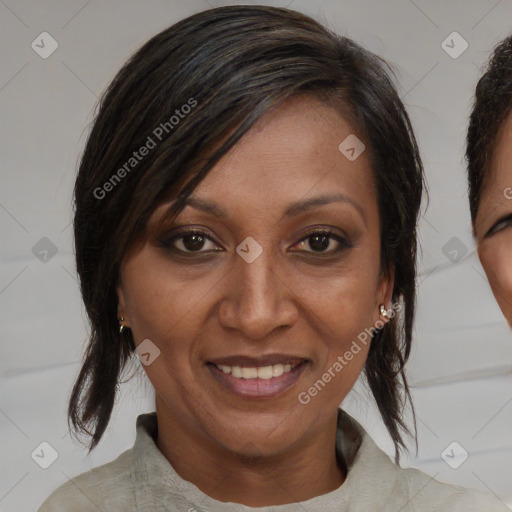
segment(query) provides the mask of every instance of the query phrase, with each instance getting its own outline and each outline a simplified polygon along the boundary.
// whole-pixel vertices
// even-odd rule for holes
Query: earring
[[[119,332],[120,333],[124,332],[125,326],[120,323]],[[122,322],[124,321],[124,317],[121,316],[121,317],[117,319],[119,320],[117,321]]]
[[[388,313],[384,305],[385,304],[380,304],[379,308],[380,312],[381,315],[385,318],[387,318],[388,317]]]

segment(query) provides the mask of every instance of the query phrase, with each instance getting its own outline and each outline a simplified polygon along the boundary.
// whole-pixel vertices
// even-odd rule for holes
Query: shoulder
[[[394,505],[399,503],[394,496],[401,496],[406,497],[400,504],[402,512],[413,512],[431,510],[441,510],[445,512],[504,512],[508,510],[504,503],[494,496],[483,491],[440,482],[431,476],[417,469],[411,468],[401,468],[396,465],[396,479],[390,501]]]
[[[433,477],[415,468],[403,468],[393,462],[390,458],[373,440],[358,422],[343,412],[340,418],[340,434],[338,442],[343,457],[348,463],[348,473],[346,483],[353,491],[357,505],[354,510],[369,510],[369,503],[373,508],[377,507],[382,512],[424,512],[428,511],[457,512],[510,512],[508,508],[498,497],[483,491],[440,482]]]
[[[131,483],[133,448],[119,455],[115,460],[92,469],[70,479],[52,492],[39,508],[37,512],[96,512],[100,510],[108,510],[112,512],[136,510],[134,494]]]

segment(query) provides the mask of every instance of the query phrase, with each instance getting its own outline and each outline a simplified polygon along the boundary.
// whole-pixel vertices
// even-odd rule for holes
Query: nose
[[[292,284],[270,249],[263,247],[263,252],[250,264],[237,254],[234,255],[233,267],[226,277],[224,293],[218,312],[221,325],[226,328],[238,330],[245,339],[260,340],[267,337],[276,329],[293,326],[298,317],[298,313]]]

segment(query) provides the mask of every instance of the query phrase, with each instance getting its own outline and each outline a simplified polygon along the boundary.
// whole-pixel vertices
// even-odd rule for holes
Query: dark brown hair
[[[474,102],[470,118],[466,142],[466,157],[468,169],[469,200],[472,223],[474,227],[478,212],[480,197],[488,175],[489,165],[493,155],[496,138],[501,125],[512,110],[512,36],[510,36],[496,46],[484,72],[477,85]]]
[[[410,353],[415,304],[416,228],[424,183],[422,163],[409,119],[384,61],[346,37],[339,36],[306,15],[287,9],[258,6],[229,6],[204,11],[183,20],[153,37],[126,62],[103,95],[81,160],[75,187],[75,213],[74,224],[76,259],[83,298],[92,330],[82,366],[70,398],[68,414],[74,430],[92,435],[89,451],[97,445],[107,426],[113,409],[120,374],[135,349],[131,332],[118,333],[116,286],[121,259],[144,233],[149,216],[173,191],[180,191],[174,214],[180,213],[185,199],[214,165],[265,113],[288,97],[306,93],[338,109],[367,144],[376,183],[381,224],[381,271],[396,270],[392,302],[402,301],[402,312],[374,333],[364,373],[395,447],[396,459],[404,445],[401,431],[411,434],[403,419],[404,407],[410,396],[403,367]],[[131,169],[127,164],[133,151],[143,146],[159,127],[165,137]],[[191,171],[206,160],[191,180]]]

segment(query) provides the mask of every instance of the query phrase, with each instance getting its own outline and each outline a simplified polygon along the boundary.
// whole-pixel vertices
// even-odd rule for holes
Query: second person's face
[[[493,292],[498,303],[510,326],[512,327],[512,113],[507,118],[499,130],[492,160],[489,169],[489,178],[483,189],[475,225],[478,244],[478,253]]]

